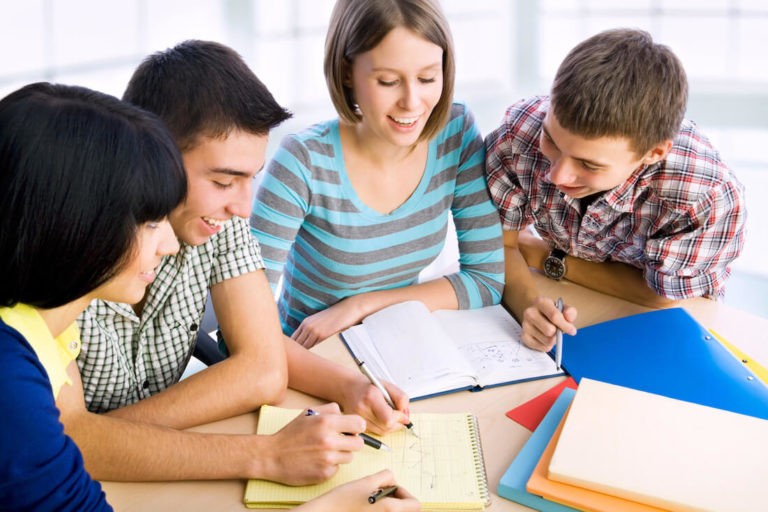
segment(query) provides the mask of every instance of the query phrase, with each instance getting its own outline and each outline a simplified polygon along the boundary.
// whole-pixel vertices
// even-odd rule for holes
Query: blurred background
[[[768,189],[768,3],[763,0],[476,0],[441,0],[454,35],[457,54],[456,98],[465,101],[475,114],[484,135],[497,126],[507,105],[528,95],[547,93],[558,64],[574,45],[594,33],[610,27],[638,27],[649,31],[657,41],[669,45],[683,61],[691,83],[688,116],[702,128],[747,189],[748,237],[743,255],[734,263],[725,303],[768,318],[768,252],[768,201],[760,200],[760,194]],[[334,115],[322,73],[323,43],[333,0],[24,0],[0,0],[0,97],[29,82],[42,80],[82,85],[120,97],[133,70],[144,56],[192,38],[218,41],[236,49],[283,105],[296,116],[273,133],[268,152],[272,152],[283,135]]]

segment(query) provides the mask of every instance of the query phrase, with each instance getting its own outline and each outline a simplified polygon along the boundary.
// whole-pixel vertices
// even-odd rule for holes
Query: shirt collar
[[[55,398],[64,384],[73,384],[67,373],[66,369],[70,362],[76,359],[80,352],[81,344],[79,330],[75,322],[70,325],[58,336],[54,338],[42,316],[35,308],[26,304],[18,303],[14,306],[9,308],[0,308],[0,316],[6,324],[18,331],[27,341],[33,349],[48,374],[54,396]]]

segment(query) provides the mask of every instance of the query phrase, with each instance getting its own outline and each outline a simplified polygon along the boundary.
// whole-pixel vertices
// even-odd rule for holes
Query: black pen
[[[370,494],[367,501],[371,504],[375,504],[377,500],[383,498],[392,494],[397,490],[397,486],[392,486],[382,489],[378,489]]]
[[[365,433],[356,434],[363,439],[364,444],[373,448],[377,449],[381,449],[387,451],[391,451],[391,448],[380,440],[373,437]],[[320,414],[312,409],[307,409],[305,416],[313,416]],[[345,435],[355,435],[351,434],[345,433]]]
[[[389,406],[393,409],[397,409],[390,395],[378,379],[368,368],[363,361],[354,356],[352,357],[360,370],[376,388],[380,390]],[[413,423],[411,422],[405,425],[414,435],[416,435]]]

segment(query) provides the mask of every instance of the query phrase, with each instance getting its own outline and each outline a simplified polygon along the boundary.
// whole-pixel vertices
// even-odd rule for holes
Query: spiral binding
[[[476,469],[476,473],[479,479],[478,484],[481,498],[484,502],[485,507],[489,506],[491,501],[482,445],[481,443],[479,426],[477,417],[474,415],[468,415],[469,426],[471,432],[472,448],[474,455]]]

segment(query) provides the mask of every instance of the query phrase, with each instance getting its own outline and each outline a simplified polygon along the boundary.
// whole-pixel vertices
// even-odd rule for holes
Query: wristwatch
[[[544,274],[548,277],[555,280],[561,280],[565,275],[567,270],[565,260],[566,252],[557,248],[553,248],[550,252],[548,256],[544,261],[543,268]]]

